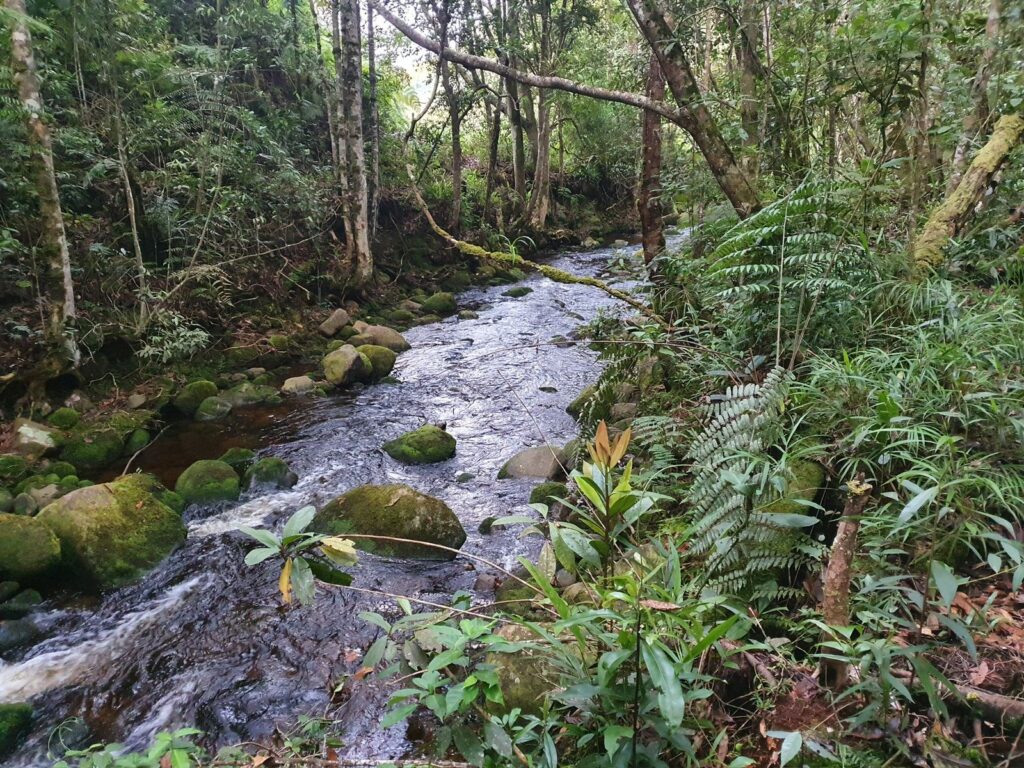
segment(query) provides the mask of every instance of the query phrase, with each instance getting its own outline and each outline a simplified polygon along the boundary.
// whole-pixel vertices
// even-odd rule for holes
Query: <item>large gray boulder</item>
[[[331,315],[319,325],[319,332],[326,337],[332,337],[342,328],[350,323],[350,317],[348,312],[344,309],[339,308],[333,311]]]
[[[341,386],[356,381],[362,380],[372,374],[372,364],[366,356],[359,353],[357,349],[351,344],[345,344],[324,357],[322,363],[326,379],[334,386]]]

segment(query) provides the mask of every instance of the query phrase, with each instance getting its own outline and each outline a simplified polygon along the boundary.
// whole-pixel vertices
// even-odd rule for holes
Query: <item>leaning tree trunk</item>
[[[919,269],[937,268],[943,264],[944,250],[951,238],[958,234],[971,217],[989,185],[1009,154],[1024,136],[1024,116],[1013,114],[1002,116],[997,122],[987,143],[979,150],[956,188],[932,213],[916,239],[912,252],[914,266]]]
[[[362,53],[359,0],[340,0],[340,25],[344,80],[342,84],[343,114],[345,122],[347,191],[349,200],[348,213],[351,223],[352,240],[351,257],[351,279],[356,286],[363,286],[372,279],[373,265],[369,242],[369,217],[363,127]]]
[[[461,126],[462,118],[459,108],[458,94],[452,82],[452,78],[448,62],[442,59],[440,65],[440,74],[449,112],[451,139],[451,151],[452,155],[451,166],[452,187],[451,230],[457,234],[460,229],[462,201],[462,167],[463,163],[461,135]]]
[[[656,113],[646,110],[642,114],[642,164],[637,205],[641,226],[644,261],[649,266],[664,249],[665,243],[662,220],[663,212],[660,177],[662,162],[661,116]],[[665,83],[656,55],[652,53],[649,62],[647,81],[647,96],[658,101],[664,99]]]
[[[12,17],[12,69],[26,123],[32,160],[36,170],[36,189],[39,201],[42,230],[41,244],[47,270],[45,283],[48,302],[48,335],[62,364],[77,366],[81,356],[70,327],[76,313],[74,292],[66,233],[55,173],[51,135],[44,117],[44,110],[31,36],[25,21],[27,14],[24,0],[3,0]]]
[[[125,143],[123,119],[118,108],[117,121],[117,142],[119,170],[125,196],[127,213],[129,221],[137,279],[137,294],[138,310],[137,327],[141,332],[149,322],[149,313],[147,276],[138,228],[135,197],[128,168],[128,159]]]

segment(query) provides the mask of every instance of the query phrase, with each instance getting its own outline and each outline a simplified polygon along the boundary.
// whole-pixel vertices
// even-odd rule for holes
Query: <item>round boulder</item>
[[[175,398],[173,402],[174,406],[185,415],[193,416],[203,401],[210,397],[216,396],[218,392],[216,384],[207,380],[199,380],[187,384]]]
[[[422,311],[426,313],[433,314],[440,316],[447,316],[455,313],[457,309],[456,301],[452,293],[445,292],[438,292],[427,298],[422,304]]]
[[[359,333],[349,338],[349,343],[356,347],[367,344],[385,347],[399,353],[409,350],[411,346],[399,332],[386,326],[378,325],[358,325],[354,326]]]
[[[392,458],[407,464],[427,464],[440,462],[452,458],[456,451],[456,440],[444,430],[434,425],[428,424],[406,433],[395,439],[384,444],[383,449]]]
[[[0,513],[0,575],[5,575],[18,580],[28,580],[46,573],[60,561],[61,547],[56,535],[45,525],[38,518],[4,513]]]
[[[429,560],[452,560],[456,553],[426,545],[437,544],[454,549],[459,549],[466,540],[466,533],[454,512],[442,501],[419,492],[406,485],[398,484],[360,486],[334,499],[316,514],[311,527],[313,531],[335,535],[362,534],[410,539],[423,544],[355,538],[355,546],[361,549],[387,556]]]
[[[334,386],[339,386],[361,380],[370,374],[373,364],[367,365],[369,359],[360,353],[352,344],[345,344],[323,358],[322,363],[326,379]]]
[[[542,445],[522,451],[507,461],[498,474],[498,479],[537,478],[547,480],[561,479],[565,473],[563,467],[564,462],[562,450],[556,446]]]
[[[177,479],[174,490],[189,504],[203,504],[216,502],[237,500],[240,494],[240,478],[234,469],[226,462],[215,460],[200,460],[188,467]]]
[[[298,475],[292,471],[284,460],[274,457],[266,457],[258,460],[246,471],[243,480],[244,487],[249,490],[276,489],[285,489],[292,488],[298,481]]]
[[[389,375],[392,371],[397,359],[397,353],[386,347],[370,344],[358,346],[357,351],[369,359],[372,367],[371,380],[378,381]]]
[[[109,465],[122,456],[124,449],[124,442],[120,435],[114,430],[99,430],[79,433],[69,438],[61,453],[61,459],[73,465],[79,470],[93,470],[102,468]]]
[[[228,415],[232,409],[232,403],[224,397],[216,396],[205,398],[195,412],[194,417],[196,421],[204,422],[220,420]]]

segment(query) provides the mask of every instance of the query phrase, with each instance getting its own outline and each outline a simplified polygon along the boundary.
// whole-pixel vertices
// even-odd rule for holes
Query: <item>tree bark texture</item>
[[[351,271],[350,278],[356,286],[366,285],[372,277],[373,265],[369,242],[369,216],[363,126],[363,111],[361,30],[359,0],[341,0],[339,17],[344,77],[342,84],[346,161],[347,190],[349,202],[348,215],[351,221],[352,242],[350,267]]]
[[[369,236],[371,243],[375,236],[378,218],[380,195],[380,127],[378,93],[378,77],[376,63],[376,42],[373,10],[368,8],[367,13],[367,47],[370,113],[369,118],[370,145],[371,153],[368,187],[369,221]]]
[[[642,115],[642,160],[637,207],[641,226],[644,261],[649,267],[665,248],[660,178],[662,163],[661,116],[646,110]],[[665,82],[656,56],[652,52],[649,62],[647,80],[647,97],[661,101],[664,95]]]

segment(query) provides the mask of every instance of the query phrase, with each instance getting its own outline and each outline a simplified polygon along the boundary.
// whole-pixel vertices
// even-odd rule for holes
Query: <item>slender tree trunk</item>
[[[662,220],[663,208],[660,197],[661,193],[660,177],[662,162],[661,116],[645,110],[642,114],[642,164],[637,205],[641,226],[644,261],[649,267],[665,248],[665,242]],[[665,82],[656,56],[652,53],[650,57],[647,78],[647,96],[660,101],[664,96]]]
[[[526,159],[522,113],[520,105],[520,94],[518,82],[509,78],[506,82],[506,89],[508,96],[508,109],[510,122],[512,129],[513,188],[518,201],[519,210],[522,210],[526,200]]]
[[[361,43],[360,0],[341,0],[340,21],[344,80],[342,84],[343,108],[346,126],[346,156],[347,186],[349,198],[349,214],[353,239],[352,247],[351,278],[356,286],[366,285],[372,277],[373,265],[369,242],[369,211],[367,193],[367,183],[363,129],[362,48]]]
[[[537,103],[536,156],[532,192],[531,190],[529,221],[531,228],[540,231],[546,226],[550,208],[550,165],[551,129],[551,97],[549,91],[538,89]]]
[[[755,0],[743,0],[738,29],[739,37],[738,57],[740,65],[740,91],[741,95],[740,112],[741,122],[745,135],[743,141],[744,152],[741,161],[744,169],[755,185],[759,173],[758,151],[760,144],[760,102],[758,96],[758,82],[761,69],[759,65],[757,46],[762,36],[760,11]]]
[[[351,199],[348,188],[348,153],[347,148],[349,141],[348,132],[349,124],[346,118],[344,106],[345,100],[345,69],[340,26],[340,0],[331,0],[332,50],[335,67],[335,121],[336,133],[335,144],[338,162],[336,167],[342,211],[342,220],[345,237],[343,252],[343,258],[346,265],[353,264],[355,236],[352,226],[353,218],[349,212]]]
[[[119,113],[117,119],[117,138],[118,160],[119,169],[126,201],[126,205],[130,228],[137,279],[138,326],[140,330],[145,328],[149,320],[147,277],[138,229],[135,198],[128,169],[128,161],[123,128],[123,121]]]
[[[493,193],[498,161],[498,155],[500,143],[501,120],[504,80],[499,80],[499,90],[493,111],[489,137],[488,162],[482,221],[487,222]]]
[[[442,59],[440,66],[440,74],[449,112],[452,161],[451,166],[452,188],[452,201],[450,229],[457,234],[460,230],[462,193],[462,167],[463,163],[461,135],[461,126],[462,118],[459,108],[458,94],[452,80],[449,63]]]
[[[378,218],[380,195],[380,128],[378,94],[378,78],[376,64],[376,49],[374,23],[374,14],[372,8],[367,8],[367,47],[370,115],[369,122],[371,157],[369,180],[369,234],[371,243],[375,236]]]
[[[25,21],[27,14],[24,0],[4,0],[6,9],[11,12],[12,36],[11,50],[14,79],[25,118],[32,159],[36,172],[36,189],[39,201],[42,230],[41,249],[44,253],[47,272],[44,282],[48,303],[48,336],[63,363],[77,367],[80,354],[71,329],[72,322],[76,315],[75,301],[66,232],[55,174],[51,135],[46,121],[31,36]]]
[[[320,65],[318,69],[318,81],[324,99],[330,144],[331,148],[332,166],[335,170],[336,176],[340,173],[340,167],[337,142],[337,130],[335,122],[335,111],[336,107],[334,93],[328,82],[325,68],[321,38],[321,30],[315,0],[309,0],[309,8],[311,15],[318,58]]]

